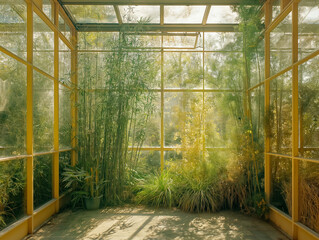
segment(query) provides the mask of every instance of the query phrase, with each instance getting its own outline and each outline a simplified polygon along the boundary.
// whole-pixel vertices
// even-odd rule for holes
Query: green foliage
[[[165,171],[161,174],[153,175],[148,176],[147,179],[143,180],[139,184],[138,186],[140,190],[137,194],[136,198],[136,202],[146,204],[151,206],[160,207],[170,207],[175,206],[176,200],[176,190],[173,181],[173,179],[169,172]]]
[[[85,170],[97,169],[96,177],[98,181],[106,183],[100,193],[104,196],[103,200],[104,204],[113,204],[121,202],[124,198],[125,183],[127,182],[127,171],[136,168],[140,152],[139,150],[145,138],[145,126],[154,108],[152,102],[154,97],[152,92],[148,91],[152,86],[156,75],[153,53],[138,51],[128,51],[144,47],[144,42],[138,34],[140,30],[138,26],[135,30],[128,31],[123,27],[117,39],[111,38],[107,39],[112,51],[101,60],[97,54],[93,59],[91,54],[84,55],[83,70],[80,74],[79,108],[79,166]],[[128,146],[136,147],[137,151],[128,152]],[[97,90],[98,86],[103,88]]]
[[[17,160],[9,162],[1,162],[0,165],[0,230],[4,228],[8,224],[20,217],[24,214],[24,192],[26,184],[26,176],[25,172],[26,168],[24,160]]]

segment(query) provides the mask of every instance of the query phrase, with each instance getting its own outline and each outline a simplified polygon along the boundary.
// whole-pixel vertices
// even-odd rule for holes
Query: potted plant
[[[82,208],[84,207],[89,210],[93,210],[98,209],[100,205],[100,201],[102,197],[102,194],[100,194],[100,190],[102,187],[104,182],[99,180],[97,167],[95,170],[91,167],[90,172],[85,171],[85,170],[78,167],[65,167],[63,175],[63,180],[66,184],[65,187],[71,189],[72,189],[71,198],[72,208],[76,208],[78,207]]]

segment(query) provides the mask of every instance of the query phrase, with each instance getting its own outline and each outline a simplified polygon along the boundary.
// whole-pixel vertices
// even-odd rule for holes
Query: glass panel
[[[255,89],[250,93],[251,95],[251,108],[252,124],[254,136],[254,141],[260,144],[258,145],[262,147],[264,147],[263,140],[264,142],[264,114],[265,110],[264,105],[264,85],[261,85],[261,86]]]
[[[319,71],[318,67],[319,63],[319,56],[314,58],[299,66],[299,84],[298,88],[299,92],[299,124],[300,132],[299,154],[307,158],[312,158],[319,159],[319,107]]]
[[[34,172],[33,170],[34,178],[34,182],[33,180],[34,188],[34,209],[37,209],[39,207],[52,199],[52,155],[45,155],[41,156],[38,156],[34,157]]]
[[[36,152],[49,151],[53,149],[53,130],[54,108],[54,81],[35,71],[34,70],[33,87],[33,119],[34,151]]]
[[[292,123],[292,88],[291,71],[290,71],[274,79],[270,83],[270,105],[268,121],[269,132],[270,142],[270,151],[276,153],[286,154],[291,155],[291,145]]]
[[[135,6],[129,5],[131,6],[119,6],[120,13],[122,17],[124,23],[129,23],[145,22],[152,23],[160,23],[160,6]]]
[[[292,166],[291,159],[284,158],[271,156],[270,158],[271,170],[271,186],[270,203],[277,208],[282,211],[291,216],[292,200],[292,183],[291,179],[292,173]]]
[[[258,44],[256,50],[256,51],[253,55],[252,61],[250,61],[250,86],[252,87],[258,84],[259,83],[264,81],[265,66],[264,45],[264,39],[262,39]]]
[[[107,66],[105,59],[109,56],[110,56],[110,53],[91,53],[87,52],[89,53],[79,53],[78,56],[78,66],[79,64],[78,71],[79,85],[80,87],[84,87],[88,89],[96,89],[105,88],[105,75],[104,73]]]
[[[292,64],[292,13],[289,13],[284,19],[283,21],[279,23],[277,27],[270,33],[270,74],[273,75],[286,68]]]
[[[242,53],[236,52],[206,52],[205,55],[205,89],[233,89],[240,90],[242,89],[243,75],[243,68]]]
[[[206,147],[211,148],[226,148],[231,147],[232,142],[232,138],[236,130],[237,121],[243,117],[240,113],[242,100],[242,93],[205,93],[205,108],[206,112],[205,121],[205,141]],[[233,114],[237,117],[234,118]],[[236,113],[237,110],[238,114],[236,115]]]
[[[1,61],[0,70],[0,157],[25,154],[26,152],[26,102],[27,82],[26,66],[1,52],[0,53],[0,63]]]
[[[20,160],[13,160],[4,162],[0,162],[0,218],[0,231],[9,225],[22,217],[26,214],[26,204],[25,200],[26,184],[26,162],[25,158]]]
[[[60,195],[68,190],[65,186],[67,184],[61,180],[63,180],[63,173],[65,172],[65,168],[70,166],[71,164],[71,152],[69,151],[67,152],[60,152],[59,155],[59,193]]]
[[[213,5],[211,8],[207,21],[208,24],[222,23],[229,24],[234,23],[238,23],[238,13],[233,11],[231,7],[232,6],[223,6]]]
[[[71,31],[70,26],[69,26],[59,12],[58,22],[59,20],[59,26],[58,28],[61,33],[69,40],[71,40]]]
[[[16,1],[9,0],[5,0],[1,1],[0,8],[1,15],[0,16],[0,24],[3,25],[0,30],[0,45],[5,48],[14,53],[20,57],[26,59],[27,44],[26,37],[27,8],[25,0],[14,0]]]
[[[160,93],[150,93],[146,93],[139,95],[139,100],[146,104],[142,106],[137,106],[136,117],[132,117],[137,120],[134,123],[133,121],[128,125],[132,128],[130,130],[129,143],[129,147],[138,147],[137,144],[140,144],[143,139],[143,146],[148,147],[156,147],[160,146],[160,126],[161,122],[160,107],[161,106],[160,101]],[[151,98],[153,101],[151,106],[150,104]]]
[[[279,15],[281,10],[280,3],[281,0],[274,0],[272,4],[272,20],[273,20]]]
[[[158,151],[147,151],[141,150],[139,155],[137,164],[136,168],[135,168],[138,173],[145,176],[146,175],[148,175],[152,173],[155,174],[160,172],[161,165],[160,160],[160,152]],[[136,154],[136,151],[131,151],[130,153],[129,151],[128,157],[130,157],[130,154]]]
[[[300,60],[305,57],[305,56],[319,48],[319,30],[318,32],[319,24],[319,8],[317,0],[308,0],[306,2],[308,6],[302,6],[303,2],[299,2],[298,13],[298,41],[299,47],[298,51]]]
[[[195,137],[201,134],[202,123],[203,105],[203,93],[179,92],[174,93],[165,93],[164,98],[164,128],[165,146],[181,146],[183,137],[188,138],[187,131],[191,131],[193,135],[191,136]]]
[[[71,14],[77,23],[118,23],[116,15],[114,9],[114,7],[109,5],[67,5],[66,7],[67,9]]]
[[[33,24],[33,61],[34,65],[44,71],[53,76],[54,74],[54,33],[42,20],[38,15],[34,13],[33,15],[34,19]]]
[[[151,114],[145,127],[145,140],[143,145],[146,146],[155,147],[160,146],[160,136],[161,116],[161,98],[160,93],[156,93],[152,96],[154,97],[153,102],[154,110]]]
[[[319,233],[319,163],[308,162],[304,161],[299,161],[299,204],[299,208],[300,222],[306,225],[306,226]]]
[[[170,167],[170,165],[176,163],[174,162],[178,161],[182,160],[183,156],[182,151],[165,151],[164,154],[164,166],[166,169]]]
[[[173,35],[167,36],[163,36],[163,47],[176,48],[194,48],[195,46],[196,36],[200,35],[199,34],[195,33],[190,33],[184,34],[184,35],[180,33],[176,33],[176,36],[174,33],[170,33]]]
[[[71,51],[63,41],[59,39],[59,81],[65,84],[70,85],[71,85]]]
[[[112,49],[112,44],[110,44],[110,42],[114,42],[118,40],[119,34],[116,32],[78,32],[78,46],[79,50],[96,50],[100,49],[103,50],[108,50]]]
[[[202,23],[203,18],[206,6],[164,6],[164,23],[191,23],[198,24]]]
[[[220,50],[227,51],[241,51],[243,46],[242,39],[242,35],[241,33],[233,32],[214,32],[210,33],[204,33],[205,35],[205,50],[211,50],[216,51]]]
[[[202,58],[203,54],[196,52],[168,52],[164,54],[164,88],[203,88],[203,69]]]
[[[43,9],[43,11],[48,17],[53,23],[54,21],[54,16],[53,5],[51,1],[52,0],[42,0],[43,4],[42,11]]]
[[[110,58],[113,53],[101,52],[96,53],[94,52],[88,52],[84,53],[78,53],[78,70],[79,86],[84,87],[90,89],[97,89],[106,88],[108,63]],[[155,63],[152,67],[154,68],[155,81],[149,84],[149,88],[159,88],[161,83],[161,73],[160,69],[161,65],[160,61],[161,61],[161,53],[144,52],[138,54],[147,54],[149,59],[154,59]]]
[[[67,148],[71,147],[71,90],[61,85],[59,87],[59,143],[60,149]]]

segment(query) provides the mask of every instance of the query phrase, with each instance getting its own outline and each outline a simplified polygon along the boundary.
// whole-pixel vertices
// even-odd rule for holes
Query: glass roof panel
[[[131,6],[119,6],[120,13],[122,17],[123,22],[126,23],[136,23],[141,21],[145,21],[151,23],[160,23],[160,6],[145,6],[141,5],[139,6],[135,6],[129,5]]]
[[[115,11],[113,6],[107,5],[65,5],[67,9],[71,14],[77,23],[118,23]]]
[[[202,23],[203,18],[206,6],[164,6],[164,23],[175,23],[198,24]]]
[[[207,23],[211,24],[220,23],[230,24],[231,23],[238,23],[238,13],[233,11],[231,8],[231,6],[212,6],[207,20]]]

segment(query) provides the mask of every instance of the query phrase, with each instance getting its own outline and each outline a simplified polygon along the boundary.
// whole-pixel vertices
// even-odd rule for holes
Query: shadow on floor
[[[252,240],[286,240],[288,239],[271,225],[261,220],[243,215],[237,212],[229,211],[224,211],[217,213],[210,214],[206,213],[200,214],[194,214],[182,212],[180,210],[162,209],[152,209],[140,206],[125,206],[125,207],[101,209],[96,211],[85,211],[83,210],[75,212],[67,211],[59,214],[51,220],[36,233],[28,239],[36,240],[45,239],[118,239],[128,240],[139,239],[202,239],[231,240],[235,239]]]

